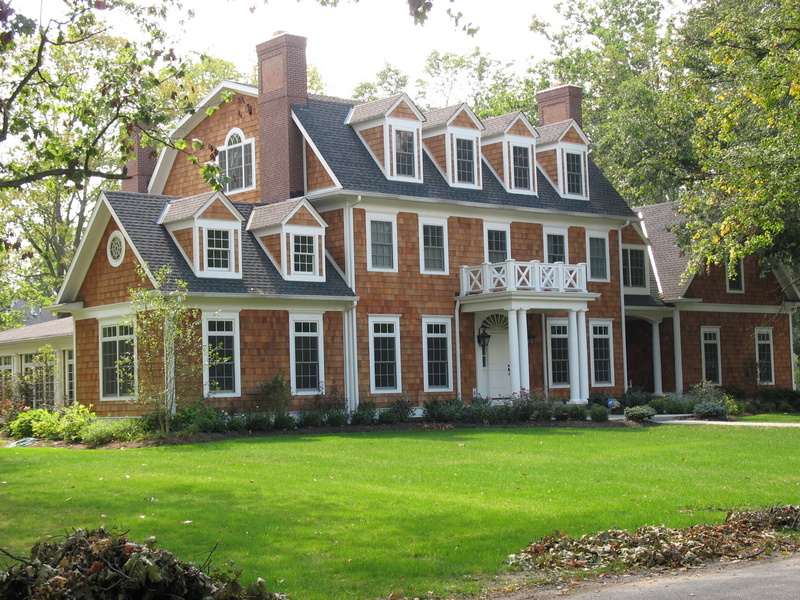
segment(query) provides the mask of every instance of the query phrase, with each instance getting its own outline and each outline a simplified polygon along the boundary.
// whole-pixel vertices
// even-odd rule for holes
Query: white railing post
[[[482,273],[483,277],[482,288],[481,293],[490,293],[492,287],[491,283],[493,279],[492,272],[492,265],[488,262],[484,262],[482,265]]]
[[[506,267],[505,280],[505,287],[506,291],[517,291],[516,270],[516,261],[513,259],[507,259],[505,262]]]

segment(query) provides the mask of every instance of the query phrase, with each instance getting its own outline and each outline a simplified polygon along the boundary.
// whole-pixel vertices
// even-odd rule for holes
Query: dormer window
[[[315,243],[316,237],[311,235],[293,235],[293,273],[298,274],[316,274],[316,245]]]
[[[456,161],[457,183],[475,184],[475,162],[474,139],[455,138],[456,148]]]
[[[522,189],[531,190],[531,173],[530,148],[526,146],[512,146],[513,176],[513,187],[517,190]]]
[[[568,153],[566,155],[566,166],[567,188],[567,193],[574,195],[584,195],[583,186],[582,154]]]
[[[206,265],[209,270],[222,270],[229,271],[231,262],[230,257],[231,253],[230,234],[229,230],[220,230],[208,229],[206,237]]]
[[[416,154],[415,150],[416,146],[415,135],[414,131],[397,129],[395,132],[395,172],[398,176],[409,177],[416,177]]]
[[[222,178],[223,190],[227,193],[238,192],[254,188],[254,144],[252,138],[246,139],[240,129],[236,128],[230,131],[226,139],[225,146],[218,149],[218,162]]]

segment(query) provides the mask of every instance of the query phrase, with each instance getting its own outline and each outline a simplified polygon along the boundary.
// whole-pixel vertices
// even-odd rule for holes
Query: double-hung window
[[[421,273],[438,274],[446,274],[448,270],[447,241],[447,222],[443,219],[420,219],[420,228],[421,266]]]
[[[609,281],[609,271],[608,242],[606,234],[601,234],[589,233],[587,235],[588,275],[588,279],[592,281]]]
[[[401,366],[400,355],[400,316],[369,316],[370,344],[370,383],[371,393],[382,393],[401,392],[400,370]]]
[[[545,245],[545,262],[550,263],[564,263],[568,262],[567,245],[567,234],[566,230],[550,230],[544,229]]]
[[[475,173],[475,142],[473,139],[461,138],[455,138],[456,159],[455,163],[456,167],[456,183],[474,184],[476,182]]]
[[[133,329],[130,325],[117,324],[101,325],[101,345],[100,349],[101,361],[101,390],[103,399],[116,399],[129,397],[133,388],[135,376],[134,343]]]
[[[730,293],[744,293],[744,281],[743,260],[739,259],[736,266],[736,272],[733,276],[729,275],[726,278],[726,290]]]
[[[639,292],[648,290],[648,275],[646,257],[644,248],[624,247],[622,250],[623,287],[628,288],[635,288]]]
[[[592,385],[597,386],[609,386],[614,384],[612,329],[611,321],[595,320],[590,320],[589,324],[591,336],[591,354],[592,376]]]
[[[206,388],[211,394],[232,396],[237,395],[239,388],[239,368],[238,317],[215,316],[204,319],[204,340],[208,365],[206,372]]]
[[[206,268],[209,270],[229,271],[231,266],[231,231],[224,229],[206,229]]]
[[[508,241],[509,235],[509,229],[505,227],[501,229],[490,226],[485,229],[486,241],[486,260],[490,263],[498,263],[506,261],[510,257]]]
[[[9,401],[13,395],[13,356],[0,356],[0,400]]]
[[[720,327],[701,327],[702,359],[703,379],[714,385],[721,385],[721,362]]]
[[[316,253],[315,236],[307,235],[293,235],[293,241],[292,266],[294,274],[316,274]]]
[[[570,382],[569,375],[569,354],[568,325],[565,320],[554,320],[548,320],[548,337],[550,358],[549,363],[549,371],[551,387],[564,387],[568,386]]]
[[[218,161],[223,189],[227,193],[242,191],[254,188],[254,150],[253,138],[245,139],[244,135],[240,129],[232,129],[226,138],[225,146],[218,149]]]
[[[771,385],[775,383],[774,370],[773,349],[772,328],[760,328],[755,328],[756,353],[758,380],[758,384],[763,385]]]
[[[407,130],[395,129],[395,171],[398,176],[409,177],[416,177],[415,135],[413,131]]]
[[[45,355],[37,353],[23,355],[23,372],[32,395],[33,407],[38,408],[44,406],[51,406],[55,403],[56,380],[56,366],[54,362],[48,361]]]
[[[526,146],[512,146],[512,159],[513,189],[518,190],[531,190],[532,186],[531,161],[530,158],[530,147]]]
[[[426,392],[433,391],[452,391],[451,365],[450,318],[426,317],[423,320],[423,335],[424,339],[423,352],[423,359],[425,382],[424,388]]]
[[[300,395],[324,393],[323,330],[322,315],[291,315],[290,320],[291,369],[291,377],[293,392]]]
[[[566,189],[568,194],[575,195],[584,195],[583,172],[583,155],[579,154],[567,152],[565,157],[566,177]]]
[[[373,271],[398,272],[397,254],[396,216],[391,215],[373,215],[368,217],[367,239],[368,269]]]

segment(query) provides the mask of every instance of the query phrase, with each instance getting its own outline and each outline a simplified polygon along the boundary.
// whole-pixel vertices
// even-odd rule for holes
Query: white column
[[[530,372],[528,342],[527,310],[521,309],[518,314],[518,327],[519,331],[518,340],[520,367],[520,387],[530,392]]]
[[[568,313],[568,338],[569,360],[570,397],[570,402],[577,402],[580,398],[580,383],[578,329],[577,318],[577,311],[571,309]]]
[[[588,403],[589,391],[589,357],[587,339],[587,333],[586,310],[580,310],[577,312],[578,338],[578,346],[580,386],[580,398]]]
[[[652,332],[652,344],[653,364],[654,386],[653,393],[657,395],[663,395],[662,373],[661,358],[660,335],[660,322],[655,322],[651,324]]]
[[[675,374],[675,393],[682,393],[683,389],[682,353],[680,318],[680,314],[677,309],[673,311],[673,340],[674,352]]]
[[[518,393],[521,387],[520,372],[519,338],[517,310],[508,310],[508,332],[509,354],[510,383],[511,393]]]

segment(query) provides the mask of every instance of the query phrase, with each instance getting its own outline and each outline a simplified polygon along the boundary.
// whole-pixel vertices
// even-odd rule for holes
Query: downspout
[[[345,311],[343,324],[344,330],[346,385],[347,409],[354,412],[360,404],[358,366],[357,328],[357,301],[353,301],[351,306]],[[354,243],[346,243],[354,240],[354,229],[353,208],[363,199],[359,194],[354,201],[345,205],[343,218],[345,241],[344,245],[345,255],[345,281],[350,288],[355,294],[355,254]]]
[[[789,321],[790,351],[791,363],[792,385],[793,390],[797,390],[797,385],[795,367],[794,344],[793,320],[798,307],[793,307],[789,309]]]
[[[621,309],[621,329],[622,341],[623,363],[623,391],[628,391],[627,346],[626,320],[624,295],[623,276],[622,238],[622,230],[631,224],[630,219],[618,228],[618,258],[619,278]]]
[[[456,370],[457,384],[456,389],[457,397],[463,400],[462,389],[462,379],[461,356],[460,331],[460,309],[461,301],[457,298],[455,302],[454,324],[455,324],[456,364]]]

